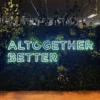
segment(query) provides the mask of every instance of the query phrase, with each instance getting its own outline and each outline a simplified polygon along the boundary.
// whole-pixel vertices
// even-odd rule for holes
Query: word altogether
[[[64,41],[51,41],[47,40],[41,43],[38,42],[40,41],[32,41],[24,40],[26,41],[21,42],[23,41],[19,41],[16,43],[15,41],[11,41],[8,47],[8,51],[10,51],[10,53],[8,53],[8,61],[9,63],[22,62],[31,62],[33,61],[32,58],[34,58],[34,63],[35,62],[49,63],[58,62],[58,54],[56,53],[51,53],[53,52],[47,53],[34,53],[37,51],[41,51],[43,50],[47,52],[48,51],[58,51],[73,50],[78,50],[76,51],[84,50],[82,51],[89,50],[93,50],[94,45],[92,41],[88,40],[76,40],[70,41],[72,40]],[[33,53],[25,53],[27,51],[31,51]],[[18,53],[13,53],[15,52],[20,52]],[[24,51],[24,54],[23,52],[21,51]]]

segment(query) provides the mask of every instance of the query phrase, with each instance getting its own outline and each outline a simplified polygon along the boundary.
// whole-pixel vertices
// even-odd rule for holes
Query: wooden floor
[[[0,100],[100,100],[100,92],[85,92],[87,91],[83,92],[39,92],[35,91],[27,92],[29,91],[25,92],[0,92]]]

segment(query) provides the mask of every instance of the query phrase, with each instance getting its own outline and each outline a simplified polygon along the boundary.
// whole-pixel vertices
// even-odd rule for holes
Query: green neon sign
[[[34,60],[35,63],[41,62],[42,63],[57,63],[59,59],[58,54],[57,52],[60,51],[66,51],[66,52],[70,50],[75,51],[84,51],[93,50],[94,48],[94,43],[92,41],[88,40],[76,40],[70,41],[72,40],[64,41],[51,41],[47,40],[42,42],[40,46],[37,41],[27,41],[29,40],[22,41],[18,41],[17,43],[14,41],[12,39],[8,47],[8,56],[7,54],[8,59],[8,63],[13,63],[18,62],[16,63],[32,62]],[[44,54],[43,52],[44,50]]]

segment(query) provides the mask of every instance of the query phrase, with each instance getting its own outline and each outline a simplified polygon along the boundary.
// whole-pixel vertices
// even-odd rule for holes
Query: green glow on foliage
[[[58,36],[57,34],[56,40],[58,40],[59,41],[64,39],[64,38],[63,34],[59,34]]]

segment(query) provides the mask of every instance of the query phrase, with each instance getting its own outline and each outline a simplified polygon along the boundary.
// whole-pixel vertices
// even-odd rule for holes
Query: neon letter
[[[94,44],[92,41],[88,40],[86,41],[85,42],[85,50],[93,50]]]
[[[52,41],[52,50],[59,50],[59,41]]]
[[[31,58],[32,54],[31,53],[27,53],[25,54],[27,57],[27,62],[31,62]]]
[[[72,41],[68,41],[68,45],[67,49],[70,50],[75,50],[76,49],[75,45],[75,41],[70,42]]]
[[[32,41],[24,41],[24,42],[26,45],[27,50],[30,50],[30,46],[32,43]]]
[[[81,40],[77,41],[77,50],[85,50],[85,41],[84,40]]]
[[[51,43],[48,39],[47,41],[44,41],[43,44],[43,48],[46,50],[50,50],[51,48]]]
[[[22,42],[20,41],[18,41],[18,50],[25,50],[25,47],[22,47]]]
[[[66,49],[66,45],[67,41],[60,41],[61,43],[61,50],[65,50]]]
[[[39,56],[41,56],[41,53],[33,53],[33,54],[35,57],[35,62],[39,62]]]
[[[48,57],[48,53],[42,53],[41,58],[41,62],[48,63],[49,61]]]
[[[38,41],[32,43],[32,48],[35,50],[40,50],[41,49],[41,45],[38,46]]]
[[[14,53],[8,53],[8,63],[12,63],[16,62],[16,54]]]
[[[17,50],[17,47],[14,41],[11,41],[8,47],[8,50],[15,49],[13,50]]]
[[[53,62],[58,62],[58,57],[57,53],[50,53],[50,60],[51,64]]]
[[[18,53],[17,56],[17,62],[21,63],[19,62],[25,62],[25,60],[24,53]]]

